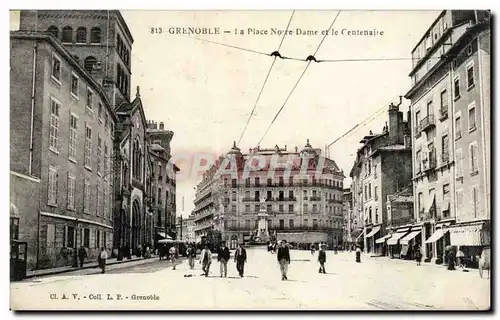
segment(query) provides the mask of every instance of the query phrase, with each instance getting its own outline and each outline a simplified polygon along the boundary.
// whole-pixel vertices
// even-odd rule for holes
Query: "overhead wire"
[[[275,64],[277,58],[279,54],[279,50],[280,50],[285,38],[292,20],[295,10],[293,10],[287,25],[285,33],[284,33],[280,43],[277,50],[278,54],[278,55],[274,55],[274,58],[272,63],[269,69],[263,84],[249,116],[242,132],[238,141],[238,145],[239,145],[242,139],[250,121],[255,112],[256,108],[269,77],[272,70]]]
[[[264,134],[259,141],[257,145],[258,146],[260,146],[260,144],[266,136],[275,121],[286,105],[289,99],[297,87],[311,63],[311,62],[315,60],[314,56],[318,52],[322,45],[327,35],[327,33],[326,33],[319,44],[315,51],[313,55],[307,58],[308,62],[306,66],[295,84],[285,100],[285,101],[281,107],[278,111],[273,119],[270,123]],[[339,10],[336,15],[331,24],[329,28],[329,30],[332,28],[339,15],[341,11]]]

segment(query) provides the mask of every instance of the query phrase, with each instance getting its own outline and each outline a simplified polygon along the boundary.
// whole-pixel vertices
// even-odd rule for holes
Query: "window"
[[[84,166],[88,168],[91,168],[91,158],[92,138],[92,129],[86,125],[85,149],[84,162]]]
[[[456,193],[456,216],[457,220],[461,215],[462,213],[463,201],[463,190],[457,190]]]
[[[313,229],[317,229],[318,228],[318,224],[317,219],[313,219]]]
[[[289,200],[294,200],[294,195],[293,190],[289,190],[289,192],[288,196]]]
[[[59,35],[59,31],[58,27],[54,26],[50,26],[47,31],[53,35],[54,37],[58,38]]]
[[[417,110],[415,114],[415,127],[417,130],[417,132],[419,132],[420,124],[420,110]]]
[[[77,117],[71,113],[70,117],[69,148],[69,158],[74,161],[76,162],[76,156],[77,136]]]
[[[431,100],[427,102],[426,110],[427,112],[427,116],[429,117],[433,115],[434,113],[433,105],[433,101]]]
[[[107,180],[108,173],[108,162],[110,159],[110,157],[108,155],[108,147],[106,143],[104,145],[104,174],[104,179]]]
[[[376,185],[374,188],[374,193],[375,201],[379,200],[378,199],[378,188]]]
[[[279,207],[279,212],[282,213],[284,212],[284,208],[283,204],[280,204]]]
[[[97,182],[97,188],[96,192],[97,194],[96,213],[97,216],[100,216],[103,209],[102,188],[102,184],[101,180],[98,179]]]
[[[82,27],[79,27],[76,32],[76,43],[86,43],[87,39],[87,32],[86,28]]]
[[[267,195],[266,199],[268,200],[272,200],[272,191],[267,191]]]
[[[368,200],[368,192],[367,187],[369,186],[365,185],[364,188],[364,192],[365,200]]]
[[[447,134],[446,134],[442,136],[442,151],[441,149],[442,156],[441,161],[444,163],[448,163],[449,159],[449,139]]]
[[[458,113],[455,117],[455,139],[461,138],[462,134],[462,130],[461,119],[460,113]]]
[[[288,210],[291,214],[292,213],[294,212],[294,205],[292,204],[290,204]]]
[[[50,120],[49,141],[49,148],[53,151],[58,152],[59,150],[59,122],[60,124],[59,117],[60,105],[56,100],[52,99],[51,100],[51,116]]]
[[[304,213],[308,213],[308,204],[303,204],[303,211]]]
[[[295,220],[291,219],[289,221],[289,226],[292,230],[294,227],[294,221]]]
[[[58,81],[60,81],[61,71],[61,62],[59,58],[54,55],[52,55],[52,61],[51,76]]]
[[[255,201],[260,201],[260,191],[255,191],[254,193],[254,197]]]
[[[273,179],[269,178],[267,180],[267,186],[272,186],[272,180]]]
[[[75,177],[70,173],[68,173],[68,204],[67,206],[69,210],[74,210],[75,208],[75,186],[76,188]]]
[[[67,26],[63,28],[62,33],[62,42],[65,43],[72,43],[73,41],[73,30],[71,27]]]
[[[101,102],[99,102],[98,105],[98,117],[101,122],[102,122],[102,116],[103,106]]]
[[[90,229],[86,228],[84,228],[83,231],[83,247],[88,248],[90,247]]]
[[[231,208],[231,212],[235,213],[237,209],[236,206],[237,205],[232,205]]]
[[[250,211],[250,205],[245,205],[245,213],[249,213]]]
[[[254,208],[254,210],[256,213],[260,211],[260,205],[255,205]]]
[[[440,107],[441,113],[442,115],[445,111],[447,114],[448,108],[448,99],[447,90],[443,90],[440,95],[440,102],[441,106]]]
[[[84,185],[84,213],[90,213],[91,194],[90,185],[90,181],[87,179],[86,178]]]
[[[460,97],[460,78],[458,77],[457,76],[454,80],[454,99],[459,99]]]
[[[307,229],[308,225],[308,219],[304,219],[304,227],[306,227]]]
[[[246,178],[245,181],[245,185],[246,187],[250,187],[250,178]]]
[[[475,102],[472,102],[468,107],[468,122],[469,132],[475,130],[476,128],[476,107]]]
[[[307,199],[308,194],[307,190],[303,190],[303,195],[304,199]]]
[[[467,88],[470,89],[474,86],[475,82],[474,75],[474,64],[472,63],[467,66]]]
[[[279,195],[278,197],[279,201],[284,201],[284,191],[279,191]]]
[[[53,206],[57,205],[57,179],[58,175],[57,170],[55,167],[49,166],[48,187],[48,205],[52,205]]]
[[[79,78],[74,74],[72,74],[71,77],[71,93],[76,97],[78,97],[79,89],[78,91],[79,83]]]
[[[447,183],[443,185],[443,199],[448,200],[449,200],[450,195],[449,194],[450,190],[450,186],[449,183]]]
[[[375,211],[375,223],[378,223],[379,217],[378,212],[378,208],[376,208]]]
[[[95,57],[91,56],[90,56],[86,58],[85,57],[84,64],[84,68],[90,73],[92,73],[93,72],[97,62],[97,60]]]
[[[369,183],[368,190],[369,195],[369,199],[373,198],[372,197],[372,192],[371,183]]]
[[[236,193],[234,190],[232,193],[232,201],[236,201]]]
[[[19,238],[19,218],[10,218],[10,237],[11,241],[14,240],[18,240]]]
[[[317,212],[317,205],[315,204],[313,204],[312,212],[313,210],[313,212]]]
[[[478,192],[478,188],[477,186],[473,186],[471,192],[471,199],[473,207],[472,210],[475,219],[476,217],[477,219],[478,211],[478,203],[479,199]]]
[[[318,191],[314,190],[312,192],[312,197],[315,198],[317,197],[317,192]]]
[[[279,227],[280,229],[284,229],[284,221],[285,220],[281,219],[279,221]]]
[[[237,181],[236,179],[232,179],[232,187],[236,187]]]
[[[473,141],[475,142],[470,143],[469,148],[469,158],[470,172],[471,174],[475,174],[478,173],[478,146],[477,141]]]
[[[74,227],[70,226],[66,226],[65,229],[65,247],[67,247],[71,248],[75,247],[75,231]]]
[[[415,171],[417,174],[421,172],[422,160],[421,154],[421,150],[418,150],[416,153]]]
[[[101,169],[102,151],[102,140],[100,136],[100,134],[98,134],[97,145],[97,174],[100,175],[101,175]]]
[[[419,193],[418,194],[418,210],[420,214],[424,214],[423,213],[425,209],[424,206],[424,202],[423,193],[421,192]]]
[[[374,164],[373,167],[374,167],[373,170],[374,174],[374,178],[377,178],[377,164]]]
[[[289,186],[293,186],[294,183],[293,182],[294,178],[293,180],[293,177],[290,177],[289,180]]]
[[[273,205],[269,204],[267,206],[267,212],[272,212],[272,206]]]
[[[279,178],[279,186],[282,187],[284,186],[284,179],[281,175]]]
[[[457,149],[455,152],[456,171],[456,177],[458,178],[463,177],[463,160],[462,149]]]
[[[97,27],[95,27],[91,29],[90,42],[93,44],[100,44],[101,42],[101,29]]]
[[[255,186],[258,187],[260,186],[260,181],[259,177],[256,177],[255,180]]]

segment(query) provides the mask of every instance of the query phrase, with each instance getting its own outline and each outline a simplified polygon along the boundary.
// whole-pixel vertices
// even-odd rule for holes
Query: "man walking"
[[[86,248],[80,247],[78,253],[79,260],[80,264],[80,268],[83,268],[83,264],[86,257],[87,259],[87,253],[85,249]]]
[[[288,267],[290,263],[290,259],[289,248],[288,248],[286,240],[282,240],[278,248],[277,254],[277,258],[280,265],[281,274],[282,276],[282,280],[288,280],[287,277]]]
[[[101,254],[100,252],[98,260],[100,268],[102,269],[101,273],[104,274],[105,272],[106,261],[108,257],[107,253],[104,247],[101,248]]]
[[[239,273],[240,277],[243,277],[244,273],[244,264],[246,263],[247,259],[246,250],[244,249],[242,244],[240,243],[238,248],[235,253],[235,261],[237,270]]]
[[[327,274],[326,273],[325,266],[324,264],[326,263],[326,254],[324,245],[322,246],[321,246],[319,251],[318,254],[318,261],[320,264],[319,273]]]
[[[177,250],[175,246],[172,246],[169,250],[170,258],[171,262],[173,265],[173,270],[176,270],[176,264],[177,254]]]
[[[196,251],[191,244],[190,246],[189,244],[189,248],[188,248],[186,253],[188,258],[188,261],[190,269],[194,269],[194,267],[196,256]]]
[[[205,246],[201,253],[200,259],[200,263],[202,263],[202,269],[204,273],[205,277],[207,277],[209,272],[210,267],[212,258],[212,254],[207,245],[205,245]]]
[[[224,242],[220,246],[218,254],[218,258],[217,258],[220,263],[220,269],[221,277],[227,277],[227,265],[228,261],[230,258],[230,253]]]

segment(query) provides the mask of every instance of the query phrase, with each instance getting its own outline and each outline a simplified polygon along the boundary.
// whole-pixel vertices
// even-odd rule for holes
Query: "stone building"
[[[413,65],[410,75],[413,85],[405,97],[411,100],[412,116],[412,152],[414,160],[413,173],[415,202],[414,211],[419,224],[423,226],[421,235],[425,257],[433,259],[442,258],[445,246],[450,244],[464,247],[466,255],[478,255],[482,247],[489,244],[489,237],[491,174],[490,151],[491,139],[490,117],[491,113],[490,69],[491,35],[488,11],[444,10],[431,25],[412,51]]]
[[[147,138],[149,145],[149,155],[151,160],[152,168],[151,204],[153,212],[154,238],[155,245],[159,239],[164,239],[168,236],[173,237],[175,232],[172,227],[172,217],[176,216],[175,207],[175,189],[172,187],[175,186],[175,173],[179,171],[177,167],[169,162],[171,158],[171,152],[170,143],[174,134],[173,132],[165,129],[163,122],[157,123],[149,120],[147,131]],[[171,171],[173,165],[174,171]]]
[[[11,223],[17,224],[18,241],[26,241],[28,245],[28,268],[40,268],[71,265],[75,263],[75,251],[81,247],[85,248],[89,259],[95,260],[101,246],[111,248],[113,237],[112,205],[113,190],[112,160],[114,127],[117,117],[110,99],[98,82],[75,58],[70,51],[51,35],[27,31],[11,32],[10,52],[11,56],[10,121],[11,200],[19,213],[19,218],[11,219]]]
[[[384,238],[387,233],[387,224],[388,220],[386,200],[388,194],[394,193],[411,184],[411,166],[412,166],[409,123],[403,119],[403,112],[399,111],[400,102],[397,106],[391,103],[388,110],[389,122],[384,126],[382,134],[375,134],[371,132],[360,141],[363,145],[357,152],[356,159],[350,174],[352,181],[351,187],[353,202],[353,211],[362,217],[363,235],[363,247],[365,252],[371,253],[382,254],[384,249],[384,243],[377,239]]]
[[[297,148],[293,151],[277,147],[269,149],[253,148],[245,155],[235,145],[226,156],[219,159],[212,168],[207,171],[197,189],[194,213],[195,235],[198,239],[209,230],[216,230],[222,233],[222,239],[234,248],[239,242],[266,241],[258,236],[258,216],[261,206],[265,206],[267,225],[269,232],[269,239],[276,238],[306,245],[313,243],[323,242],[333,245],[342,244],[342,199],[344,175],[333,160],[322,157],[319,148],[314,150],[308,142],[300,153]]]

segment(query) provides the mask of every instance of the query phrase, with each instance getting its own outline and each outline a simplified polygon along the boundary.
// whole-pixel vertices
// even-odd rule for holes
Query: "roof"
[[[100,97],[104,103],[104,104],[115,121],[117,121],[118,117],[101,85],[90,74],[74,57],[59,40],[50,33],[46,32],[26,31],[10,31],[10,39],[15,39],[36,40],[45,41],[50,44],[65,61],[72,66],[75,71],[88,83],[92,86],[92,88]]]
[[[389,145],[387,146],[383,146],[378,148],[374,151],[372,153],[373,156],[381,152],[411,152],[411,147],[408,147],[404,145]]]
[[[154,151],[164,151],[165,149],[161,146],[158,144],[153,144],[149,147]]]
[[[128,26],[123,17],[120,11],[118,10],[112,10],[116,15],[118,19],[122,25],[128,37],[130,37],[131,42],[133,43],[134,41],[133,37]]]
[[[428,34],[433,28],[441,17],[446,13],[446,10],[442,10],[437,17],[430,26],[424,33],[420,40],[417,43],[411,51],[413,53],[417,48],[425,39]]]

